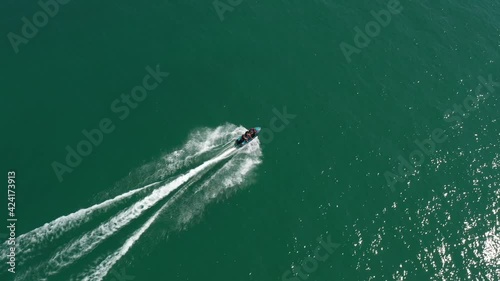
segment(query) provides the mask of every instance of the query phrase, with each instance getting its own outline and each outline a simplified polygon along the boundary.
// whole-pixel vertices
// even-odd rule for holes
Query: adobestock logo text
[[[58,13],[60,9],[60,5],[68,4],[71,0],[41,0],[37,2],[41,9],[32,15],[31,19],[22,16],[21,20],[23,24],[20,30],[19,34],[10,31],[7,35],[9,41],[16,55],[19,51],[19,46],[22,44],[27,44],[29,40],[35,37],[38,33],[39,29],[45,27],[48,23],[50,18],[54,18]]]
[[[83,157],[90,155],[95,147],[99,146],[102,142],[105,134],[108,134],[114,131],[116,127],[111,118],[102,118],[98,124],[97,128],[88,130],[86,129],[82,130],[83,139],[76,144],[75,148],[69,145],[65,147],[67,153],[63,163],[54,160],[51,165],[59,181],[62,182],[64,173],[72,173],[74,169],[82,163]],[[138,107],[139,103],[144,101],[148,96],[148,92],[156,89],[159,85],[170,73],[165,72],[161,72],[159,64],[155,69],[149,66],[146,67],[147,75],[144,76],[141,84],[132,88],[129,95],[122,93],[120,97],[116,99],[111,103],[110,108],[113,113],[117,114],[118,119],[122,121],[128,118],[132,110]]]

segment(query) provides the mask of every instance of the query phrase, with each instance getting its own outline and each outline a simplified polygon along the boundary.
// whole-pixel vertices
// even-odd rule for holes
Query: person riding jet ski
[[[246,132],[242,135],[242,139],[243,141],[247,141],[247,142],[252,138],[250,133],[248,131]]]
[[[242,140],[247,141],[247,142],[255,137],[256,133],[257,133],[255,129],[253,128],[252,128],[246,132],[242,135]]]
[[[261,128],[259,127],[255,127],[250,129],[246,132],[240,137],[236,139],[235,144],[237,147],[241,147],[248,143],[254,139],[258,137],[258,135],[261,130]]]

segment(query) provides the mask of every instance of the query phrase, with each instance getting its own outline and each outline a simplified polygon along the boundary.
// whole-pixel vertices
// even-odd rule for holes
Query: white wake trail
[[[118,260],[126,254],[129,250],[142,235],[151,225],[156,219],[159,215],[169,204],[167,203],[159,209],[145,224],[130,237],[129,237],[121,248],[109,256],[99,264],[97,268],[93,272],[90,276],[87,276],[83,279],[77,279],[80,281],[100,281],[106,276],[109,271]]]
[[[180,148],[161,157],[159,161],[155,161],[144,165],[137,171],[138,177],[142,178],[146,181],[154,181],[168,177],[178,170],[189,166],[195,163],[206,153],[215,148],[220,147],[232,141],[239,135],[246,130],[244,127],[239,126],[239,127],[232,124],[225,124],[214,129],[212,128],[199,128],[191,132],[186,143]]]
[[[205,207],[211,202],[216,199],[220,199],[221,195],[225,194],[226,196],[238,189],[244,187],[252,182],[252,173],[262,161],[261,158],[262,154],[259,139],[249,144],[236,155],[201,185],[194,190],[194,194],[183,203],[177,221],[177,225],[178,229],[184,229],[194,217],[201,215]]]
[[[245,179],[257,165],[261,163],[260,159],[260,148],[258,145],[256,150],[250,150],[247,156],[252,155],[252,156],[236,163],[236,159],[232,159],[213,175],[203,184],[199,187],[198,191],[204,189],[210,193],[205,195],[200,199],[204,202],[196,202],[200,205],[205,205],[224,190],[244,183]],[[85,274],[75,280],[81,281],[101,281],[108,273],[111,269],[132,247],[140,238],[143,234],[152,224],[163,210],[169,207],[176,199],[172,198],[166,203],[139,229],[130,236],[126,241],[122,247],[108,256],[94,269],[90,275]],[[178,220],[187,219],[184,216]]]
[[[56,274],[63,268],[73,263],[91,251],[107,238],[139,216],[173,191],[206,168],[226,158],[235,152],[236,148],[232,148],[217,157],[207,161],[183,175],[153,191],[151,195],[136,203],[131,207],[111,219],[106,223],[102,224],[94,230],[84,235],[79,239],[59,252],[52,258],[44,271],[48,276]]]
[[[62,216],[31,231],[21,235],[17,239],[18,246],[17,250],[25,256],[36,250],[36,245],[46,242],[50,242],[58,238],[65,233],[73,229],[90,220],[94,212],[111,206],[116,203],[133,195],[146,188],[159,183],[159,181],[145,186],[132,190],[100,203],[84,209],[81,209],[68,215]],[[1,255],[3,256],[7,255],[7,251],[2,249]],[[22,248],[26,245],[29,245],[29,248]]]

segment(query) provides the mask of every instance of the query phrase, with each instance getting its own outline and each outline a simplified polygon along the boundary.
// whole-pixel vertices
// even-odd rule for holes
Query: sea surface
[[[103,280],[107,281],[204,280],[304,281],[309,280],[500,280],[500,176],[500,1],[412,1],[378,0],[264,1],[242,0],[190,1],[151,1],[9,0],[1,2],[0,87],[2,99],[0,143],[2,183],[0,238],[15,237],[15,270],[8,264],[11,246],[7,240],[0,249],[0,280]],[[233,148],[232,141],[253,125],[264,128],[259,138],[241,149]],[[8,187],[8,172],[13,172],[12,186]],[[16,218],[13,232],[6,227]],[[7,209],[14,200],[16,209]]]

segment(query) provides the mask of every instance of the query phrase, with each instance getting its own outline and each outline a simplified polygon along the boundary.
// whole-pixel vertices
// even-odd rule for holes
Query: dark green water
[[[3,97],[1,150],[5,197],[8,170],[16,171],[16,231],[17,237],[55,219],[157,180],[172,180],[224,150],[220,147],[170,174],[161,158],[218,128],[259,125],[275,133],[254,146],[256,155],[239,154],[221,162],[186,184],[187,188],[115,264],[103,280],[438,280],[499,280],[500,270],[500,242],[498,213],[500,150],[498,143],[500,87],[492,83],[488,88],[479,77],[500,81],[499,60],[500,3],[488,1],[401,1],[399,14],[391,14],[391,19],[362,49],[355,45],[356,26],[362,29],[375,18],[371,13],[387,9],[389,1],[284,1],[273,3],[242,1],[224,13],[222,21],[212,2],[72,1],[59,9],[26,44],[20,42],[17,54],[9,39],[9,31],[22,37],[23,17],[31,18],[42,8],[34,1],[8,1],[1,4],[1,85]],[[17,253],[20,259],[34,257],[32,262],[16,265],[16,274],[9,273],[2,255],[1,280],[42,280],[48,271],[29,273],[74,241],[149,194],[154,189],[123,202],[44,247],[29,254]],[[49,275],[47,280],[78,280],[121,246],[171,198],[166,197],[61,272]],[[107,117],[115,130],[103,134],[102,141],[69,172],[58,178],[52,165],[54,161],[65,165],[66,145],[76,149],[78,143],[86,139],[81,130],[94,130]],[[111,108],[122,93],[129,94],[157,64],[168,75],[127,113]],[[396,184],[388,186],[386,176],[389,172],[399,178],[400,156],[411,162],[410,155],[423,155],[412,173],[403,173]],[[434,130],[445,132],[430,154],[420,153],[417,143],[429,138]],[[469,107],[456,108],[481,85],[480,101]],[[336,249],[317,255],[318,239],[331,240]],[[347,61],[340,47],[342,41],[359,49]],[[284,110],[293,115],[281,129],[276,113]],[[199,198],[194,191],[205,183],[213,189]],[[252,168],[244,177],[231,173],[243,167]],[[219,170],[224,172],[216,182],[208,181]],[[34,247],[36,240],[18,247],[25,249]],[[2,218],[7,226],[7,198]]]

